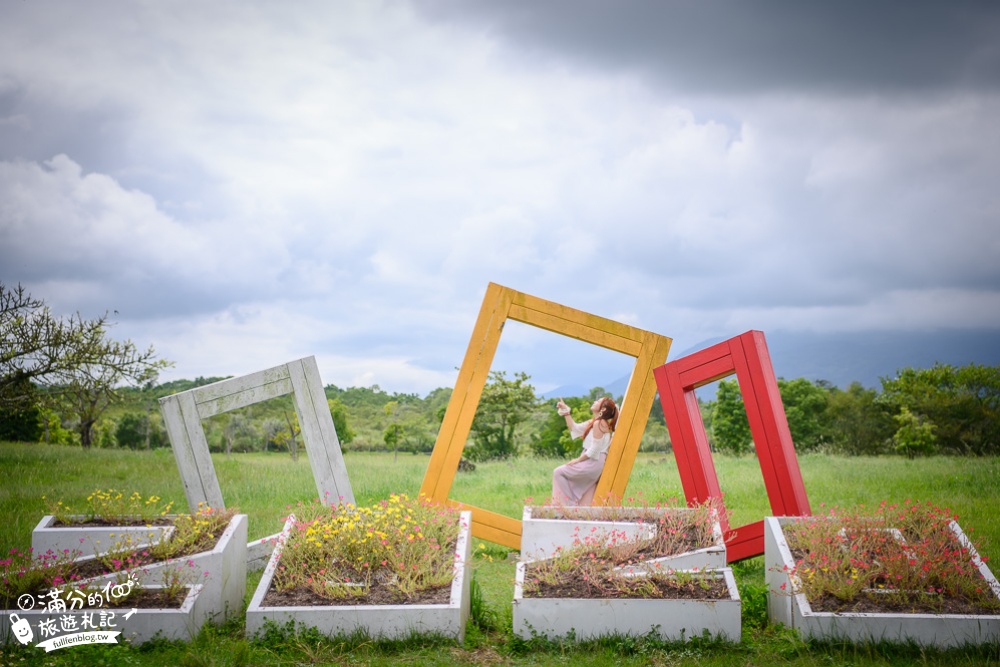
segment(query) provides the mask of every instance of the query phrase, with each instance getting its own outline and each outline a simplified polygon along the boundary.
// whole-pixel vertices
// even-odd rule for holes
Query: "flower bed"
[[[768,517],[765,521],[765,554],[769,619],[797,629],[805,636],[863,641],[874,640],[909,641],[943,647],[1000,640],[1000,585],[961,528],[947,513],[922,505],[882,506],[874,512],[849,514],[835,511],[824,517]]]
[[[561,507],[555,506],[537,507],[525,506],[522,521],[521,556],[522,560],[536,560],[552,556],[585,538],[592,542],[639,541],[649,545],[642,561],[652,566],[676,570],[694,569],[699,570],[716,569],[726,567],[726,550],[716,511],[708,506],[694,508],[672,507]]]
[[[126,541],[135,549],[153,546],[170,538],[174,530],[173,521],[177,516],[169,514],[172,503],[161,504],[161,499],[156,496],[143,497],[136,492],[128,495],[114,489],[95,491],[88,496],[86,506],[77,511],[61,501],[48,502],[50,513],[43,517],[32,532],[32,552],[38,555],[51,552],[77,551],[81,556],[96,555],[111,549],[117,544]]]
[[[469,611],[470,594],[471,514],[409,500],[404,496],[397,496],[372,507],[339,506],[326,509],[321,515],[302,520],[289,516],[247,611],[247,636],[259,633],[268,621],[283,625],[289,621],[315,628],[329,637],[364,630],[373,637],[400,638],[414,632],[440,633],[462,639]]]
[[[100,555],[80,556],[79,551],[67,549],[46,552],[37,556],[14,551],[2,563],[3,584],[0,588],[0,606],[13,607],[13,602],[23,593],[35,594],[47,588],[93,586],[131,576],[145,586],[157,586],[180,578],[190,584],[202,584],[201,605],[214,620],[223,620],[242,610],[246,584],[247,516],[204,508],[195,514],[175,516],[171,539],[148,546],[137,546],[129,535],[118,536],[113,544],[102,550]]]
[[[160,585],[179,571],[188,573],[187,578],[204,588],[201,593],[202,605],[213,621],[220,622],[228,619],[242,611],[246,589],[248,517],[244,514],[235,514],[229,521],[213,547],[207,550],[161,561],[145,563],[134,568],[137,578],[141,579],[143,586]],[[119,579],[127,569],[91,578],[82,583],[100,583]],[[84,558],[76,562],[83,562],[92,558]]]
[[[55,515],[45,515],[34,528],[32,534],[32,551],[37,554],[43,554],[49,551],[58,552],[73,550],[80,552],[80,556],[95,556],[107,551],[124,539],[136,549],[150,547],[169,539],[175,530],[171,522],[176,515],[170,515],[163,518],[168,522],[161,525],[146,524],[134,525],[78,525],[86,518],[82,515],[75,515],[81,521],[73,524],[62,524]]]
[[[202,626],[212,615],[212,606],[206,597],[203,585],[188,586],[183,598],[176,606],[158,607],[135,607],[72,609],[55,612],[44,609],[9,609],[0,613],[0,638],[8,642],[13,642],[11,627],[12,614],[27,620],[34,630],[34,640],[39,643],[45,639],[38,630],[39,625],[53,619],[62,627],[87,628],[89,624],[96,624],[105,619],[110,625],[96,629],[115,633],[117,639],[126,639],[139,644],[158,638],[170,640],[191,640],[196,636]],[[164,586],[146,586],[143,591],[161,591]]]
[[[657,595],[675,595],[679,597],[530,597],[525,595],[525,585],[529,563],[523,561],[518,563],[513,604],[514,633],[527,640],[536,635],[557,638],[572,635],[578,640],[615,634],[641,636],[652,633],[664,640],[683,640],[707,634],[736,642],[741,640],[741,600],[730,568],[702,573],[668,573],[623,575],[622,580],[636,591],[656,591]],[[697,597],[700,591],[712,597]]]
[[[518,565],[513,608],[514,632],[525,639],[537,634],[553,638],[571,634],[580,639],[613,634],[645,635],[652,633],[663,639],[686,639],[706,633],[733,641],[741,639],[741,602],[730,568],[699,571],[671,569],[668,558],[677,551],[677,543],[668,539],[629,538],[625,533],[604,533],[596,529],[576,538],[572,547],[558,549],[554,557],[530,561],[522,560]]]

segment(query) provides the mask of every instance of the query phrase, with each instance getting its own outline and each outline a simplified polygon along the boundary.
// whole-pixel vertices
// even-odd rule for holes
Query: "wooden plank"
[[[595,498],[606,499],[608,495],[617,500],[624,496],[629,478],[638,452],[656,392],[656,386],[652,371],[654,367],[663,363],[668,355],[671,339],[647,332],[631,378],[627,387],[619,420],[619,427],[624,420],[624,433],[616,432],[615,438],[621,438],[618,443],[613,442],[613,456],[611,451],[595,493]]]
[[[684,370],[680,374],[680,382],[685,388],[696,389],[731,375],[734,371],[732,355],[728,353],[723,356],[708,360],[695,367]]]
[[[291,381],[286,377],[271,381],[261,385],[250,386],[237,392],[230,393],[210,399],[197,402],[198,414],[203,419],[258,403],[293,392]],[[195,389],[196,402],[198,397],[197,389]],[[244,378],[234,378],[240,380]]]
[[[206,495],[186,430],[179,400],[175,394],[159,399],[159,405],[165,426],[184,489],[190,511],[197,511],[198,503],[205,500]]]
[[[521,521],[487,510],[451,500],[447,505],[472,512],[472,532],[475,537],[516,549],[520,549],[522,529]]]
[[[482,359],[491,328],[501,328],[509,302],[505,287],[489,283],[463,361],[436,440],[420,491],[428,497],[442,502],[447,499],[471,425],[471,418],[467,417],[468,404],[472,402],[473,417],[487,377],[481,373]],[[487,373],[495,350],[495,345],[492,354],[488,354]],[[481,378],[482,383],[476,392],[473,387]],[[458,452],[457,460],[453,452],[456,448]]]
[[[208,446],[193,397],[188,391],[160,399],[160,407],[185,491],[190,511],[197,512],[200,503],[204,503],[213,508],[224,509],[224,503],[209,452]]]
[[[748,370],[754,381],[760,420],[767,435],[766,446],[768,450],[767,462],[770,467],[769,471],[777,490],[776,498],[771,503],[777,516],[788,516],[807,515],[811,512],[794,445],[777,382],[762,332],[750,331],[741,338],[746,353]]]
[[[253,389],[288,379],[288,372],[285,364],[234,378],[230,378],[190,390],[201,411],[201,404],[219,402],[226,406],[228,401],[233,401],[230,407],[225,407],[211,414],[202,414],[203,418],[249,405],[257,401],[243,402],[238,398],[240,394]]]
[[[325,502],[341,502],[354,503],[354,498],[341,450],[314,357],[307,357],[287,364],[290,381],[294,389],[294,401],[301,431],[316,485],[319,498]]]
[[[456,425],[445,460],[444,469],[451,472],[451,476],[448,480],[446,495],[450,492],[451,486],[471,431],[471,427],[495,356],[510,303],[510,291],[505,288],[500,293],[496,309],[488,324],[479,354],[476,359],[466,392],[466,397],[459,412]],[[474,515],[472,523],[475,527],[476,520]]]
[[[691,368],[706,368],[706,361],[714,363],[718,358],[731,359],[728,345],[720,345],[711,350],[694,353],[700,357],[693,363],[685,357],[654,370],[654,374],[664,407],[664,412],[681,481],[689,504],[700,504],[722,496],[695,390],[696,383],[689,374],[685,382],[681,374],[688,374]],[[727,522],[724,513],[720,520]]]
[[[510,312],[511,319],[572,338],[636,357],[642,348],[642,342],[623,337],[610,332],[595,328],[593,324],[576,322],[564,319],[547,312],[529,309],[516,305],[512,305]]]
[[[354,504],[355,499],[346,464],[320,376],[318,366],[315,357],[311,356],[301,360],[308,390],[318,415],[318,420],[327,459],[327,470],[332,476],[336,489],[330,493],[336,493],[343,502]]]
[[[760,520],[729,531],[726,540],[726,546],[727,562],[729,563],[764,554],[764,521]]]
[[[512,305],[540,313],[545,313],[564,322],[580,324],[599,331],[603,331],[621,338],[642,343],[646,331],[623,323],[523,293],[511,290],[513,299]],[[560,329],[556,329],[556,333],[565,333]]]

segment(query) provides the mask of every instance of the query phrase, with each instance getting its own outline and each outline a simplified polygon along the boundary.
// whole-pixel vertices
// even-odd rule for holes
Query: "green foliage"
[[[130,411],[123,414],[118,418],[114,432],[114,436],[117,446],[133,449],[162,447],[170,445],[159,413],[142,413]]]
[[[530,412],[536,401],[534,387],[528,383],[529,376],[522,372],[517,372],[512,380],[507,379],[504,371],[491,371],[488,382],[483,391],[471,429],[471,434],[475,444],[466,451],[469,458],[477,461],[514,458],[518,455],[517,429],[520,424],[529,418]]]
[[[41,409],[35,401],[29,400],[22,403],[14,403],[6,405],[0,403],[0,440],[30,442],[39,441],[43,431],[43,418]],[[25,379],[16,391],[22,395],[30,396],[34,395],[34,387]]]
[[[61,411],[74,413],[82,447],[91,447],[97,421],[112,402],[120,398],[120,387],[124,384],[139,385],[152,382],[158,371],[172,364],[157,359],[153,346],[141,351],[131,340],[117,341],[108,338],[108,314],[87,321],[78,314],[67,318],[56,318],[42,301],[31,297],[20,285],[13,291],[0,284],[0,405],[25,407],[33,405],[39,397],[59,406]],[[38,394],[29,390],[31,383],[45,385],[50,391]]]
[[[882,400],[900,412],[904,408],[935,425],[936,444],[947,453],[980,455],[1000,453],[1000,366],[991,367],[974,364],[957,368],[949,365],[937,364],[929,369],[902,369],[896,378],[882,380],[883,391]]]
[[[905,455],[911,459],[918,455],[929,455],[934,453],[937,439],[934,432],[936,428],[934,424],[918,415],[914,415],[905,405],[895,417],[899,427],[892,439],[895,451]]]
[[[334,398],[327,401],[338,439],[342,446],[351,443],[355,437],[355,434],[349,425],[347,407],[338,399]]]
[[[220,440],[215,450],[229,452],[244,452],[255,451],[261,439],[260,434],[252,421],[242,412],[232,412],[227,415],[228,419]]]
[[[721,380],[718,386],[715,404],[712,413],[712,426],[715,446],[718,451],[733,454],[743,454],[752,451],[752,440],[741,393],[737,381],[733,380]]]
[[[805,378],[800,378],[789,381],[779,378],[777,382],[789,427],[797,451],[809,451],[818,449],[829,439],[826,412],[828,400],[828,392]]]
[[[828,447],[831,451],[852,455],[873,455],[882,454],[888,451],[896,425],[888,408],[884,402],[879,401],[878,393],[873,389],[867,389],[857,382],[853,382],[845,392],[836,388],[830,389],[827,408],[828,427],[831,440]]]
[[[558,459],[564,459],[568,457],[579,448],[579,443],[574,445],[568,433],[565,417],[558,415],[555,407],[556,399],[551,399],[542,404],[544,417],[540,428],[530,436],[529,447],[533,454],[540,457]],[[584,398],[570,398],[563,401],[576,413],[590,405]]]
[[[399,424],[394,424],[387,426],[384,432],[383,440],[388,448],[395,451],[401,438],[401,436],[403,429]]]

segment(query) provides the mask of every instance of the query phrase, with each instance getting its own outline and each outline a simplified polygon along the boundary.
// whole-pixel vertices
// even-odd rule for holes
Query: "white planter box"
[[[576,639],[580,640],[616,634],[638,636],[654,633],[663,640],[685,640],[702,635],[706,629],[711,636],[737,642],[741,641],[741,601],[730,567],[714,572],[706,572],[702,576],[724,578],[729,592],[729,598],[720,600],[662,599],[591,599],[569,598],[524,598],[523,590],[526,562],[518,562],[513,605],[513,624],[515,634],[525,639],[538,635],[550,638],[564,637],[572,633]]]
[[[436,633],[455,637],[462,642],[470,606],[471,564],[471,512],[463,511],[460,515],[460,527],[455,554],[455,574],[451,588],[450,601],[446,604],[400,605],[348,605],[273,607],[263,607],[263,600],[269,589],[280,559],[282,549],[294,522],[294,516],[288,519],[247,610],[246,635],[252,637],[261,631],[268,619],[282,627],[289,621],[311,627],[328,636],[348,635],[362,629],[374,638],[403,638],[414,632]]]
[[[572,512],[587,518],[573,519],[559,519],[537,518],[533,515],[541,508],[526,506],[523,512],[521,546],[521,560],[537,560],[553,556],[559,548],[565,550],[572,547],[577,539],[588,537],[609,541],[612,537],[632,539],[648,539],[656,536],[654,524],[608,519],[628,508],[590,507],[579,507],[569,508]],[[716,520],[713,529],[714,545],[704,548],[647,561],[649,569],[653,569],[655,563],[660,564],[657,569],[690,570],[720,569],[726,567],[726,549],[720,525]],[[697,510],[686,508],[642,508],[643,512],[664,516],[695,512]],[[638,572],[642,566],[629,566]],[[544,508],[554,510],[561,508]]]
[[[845,639],[861,642],[886,640],[947,647],[1000,641],[1000,615],[987,615],[872,613],[838,613],[813,611],[804,593],[794,593],[796,582],[783,567],[793,568],[794,559],[781,527],[802,517],[765,517],[765,574],[768,587],[768,614],[771,622],[784,624],[800,631],[805,637]],[[960,543],[970,550],[970,559],[978,564],[978,568],[995,594],[1000,599],[1000,585],[957,524],[952,520],[951,527]]]
[[[154,545],[174,532],[174,525],[143,526],[93,526],[55,525],[56,519],[54,515],[45,515],[32,531],[32,550],[37,557],[50,551],[58,553],[66,550],[78,551],[80,556],[89,556],[103,553],[114,547],[116,543],[126,540],[136,549]]]
[[[211,611],[206,604],[203,586],[197,585],[191,587],[187,596],[179,608],[139,608],[128,618],[123,618],[131,609],[127,607],[82,609],[54,612],[38,609],[23,610],[17,609],[0,611],[0,644],[15,642],[11,629],[11,614],[17,614],[19,618],[28,620],[33,632],[32,646],[46,640],[41,634],[38,624],[53,618],[58,626],[66,616],[73,616],[75,627],[82,628],[85,615],[90,614],[91,622],[95,622],[101,613],[114,614],[110,622],[112,626],[77,631],[103,631],[120,632],[118,643],[125,639],[137,644],[144,643],[157,637],[170,640],[191,640],[196,636],[203,624],[211,618]],[[55,637],[73,633],[59,631]],[[159,586],[148,586],[150,590]]]
[[[254,540],[247,545],[247,566],[249,571],[259,571],[265,568],[273,551],[274,546],[280,535],[279,533]]]
[[[247,564],[247,542],[248,520],[246,514],[238,514],[233,516],[212,550],[192,555],[155,563],[138,568],[135,577],[144,587],[162,584],[164,575],[173,569],[192,573],[193,583],[201,585],[203,589],[201,593],[202,605],[213,621],[221,622],[241,612],[246,588]],[[120,572],[101,576],[88,580],[95,583],[119,579],[124,573]],[[76,559],[80,562],[94,557]]]

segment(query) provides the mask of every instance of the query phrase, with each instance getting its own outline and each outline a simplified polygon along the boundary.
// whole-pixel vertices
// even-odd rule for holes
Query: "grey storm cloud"
[[[183,6],[171,2],[0,2],[0,281],[21,282],[60,313],[120,311],[116,334],[151,343],[176,365],[171,377],[235,374],[315,353],[327,382],[423,391],[452,383],[489,281],[674,337],[676,351],[757,327],[780,339],[826,331],[853,340],[896,332],[956,331],[977,342],[1000,329],[1000,124],[1000,4],[961,2],[649,2],[430,0],[378,4],[360,0],[282,4],[240,0]],[[630,365],[511,325],[502,341],[497,363],[533,373],[542,388],[575,381],[589,386],[619,378]]]
[[[418,0],[417,6],[435,19],[468,21],[532,49],[556,53],[594,67],[634,68],[674,87],[692,92],[729,94],[809,90],[852,93],[921,91],[931,89],[997,89],[1000,85],[1000,6],[993,2],[870,2],[866,0],[824,2],[684,0],[676,1],[643,0],[558,2],[463,0]]]

